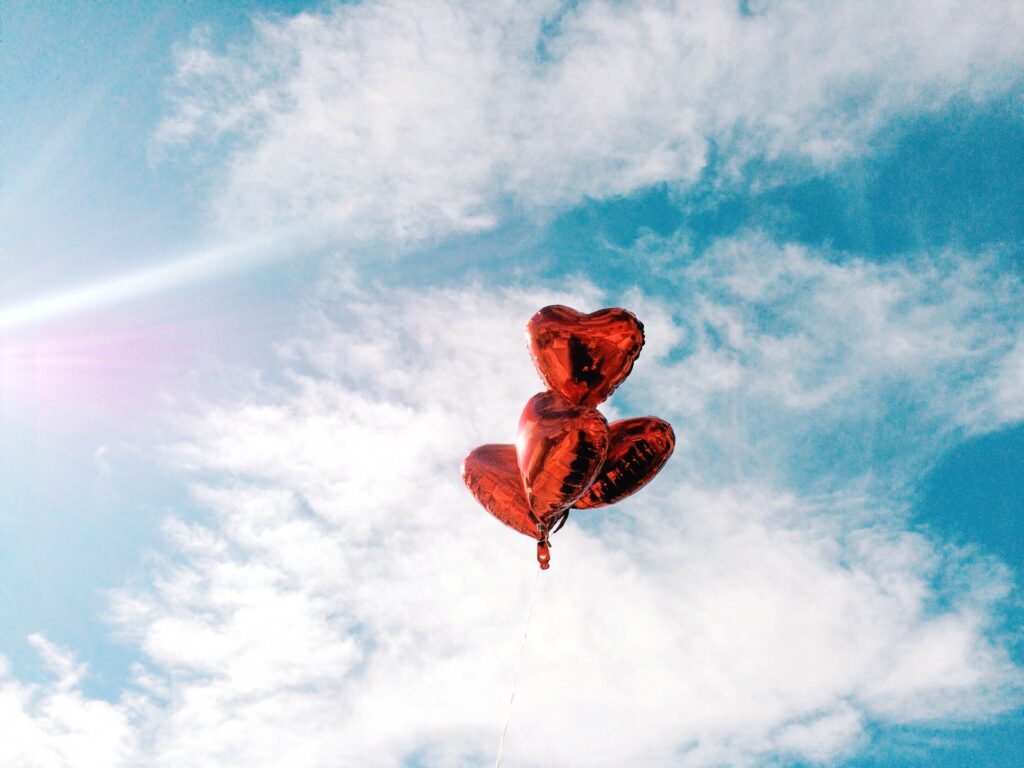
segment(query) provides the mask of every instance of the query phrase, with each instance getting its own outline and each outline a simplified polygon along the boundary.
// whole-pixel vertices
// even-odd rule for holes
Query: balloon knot
[[[550,566],[550,550],[549,545],[546,539],[542,539],[538,541],[537,548],[537,559],[540,566],[541,570],[547,570]]]

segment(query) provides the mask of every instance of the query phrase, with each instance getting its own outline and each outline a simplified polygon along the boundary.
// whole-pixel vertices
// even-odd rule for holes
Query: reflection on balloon
[[[515,446],[510,444],[487,444],[474,449],[465,459],[462,466],[462,475],[464,482],[478,502],[495,517],[508,526],[535,539],[541,538],[537,525],[531,514],[518,468]]]
[[[534,395],[522,411],[516,443],[518,462],[528,502],[533,513],[540,521],[550,527],[560,514],[584,493],[605,459],[609,435],[606,419],[595,409],[573,404],[560,394],[550,391]]]
[[[573,506],[577,509],[588,509],[610,505],[636,492],[645,485],[659,472],[673,452],[675,444],[675,435],[670,423],[654,417],[640,417],[616,421],[609,425],[610,440],[606,459],[593,482],[584,494]]]
[[[540,309],[527,324],[529,350],[539,375],[550,389],[560,393],[573,403],[594,407],[606,399],[630,373],[644,343],[643,326],[632,313],[620,308],[603,309],[587,315],[562,305],[553,305]]]
[[[644,343],[643,326],[631,312],[616,307],[585,314],[558,304],[540,309],[527,324],[529,352],[548,390],[531,397],[521,414],[515,445],[491,444],[478,447],[463,461],[462,476],[473,496],[498,520],[537,541],[537,558],[542,570],[550,566],[549,537],[560,529],[572,508],[587,509],[610,505],[638,491],[659,472],[673,452],[676,437],[668,422],[652,417],[626,419],[609,424],[596,408],[628,377]]]

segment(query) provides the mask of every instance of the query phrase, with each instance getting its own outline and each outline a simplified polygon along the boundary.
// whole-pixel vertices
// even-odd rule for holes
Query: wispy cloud
[[[369,292],[349,284],[324,288],[331,300],[306,336],[282,350],[287,383],[196,409],[170,457],[195,478],[195,496],[211,513],[206,523],[168,522],[174,559],[158,569],[152,586],[122,592],[115,601],[117,622],[144,654],[131,698],[101,710],[134,722],[140,746],[130,765],[216,764],[397,766],[413,757],[436,766],[486,761],[500,728],[533,566],[531,543],[490,519],[461,487],[457,469],[464,452],[480,442],[511,439],[521,403],[538,388],[519,330],[537,305],[558,300],[589,308],[624,300],[648,319],[651,342],[612,406],[623,413],[635,403],[672,418],[682,438],[679,456],[643,494],[602,514],[577,514],[555,541],[553,569],[544,574],[506,751],[521,765],[561,764],[678,766],[751,765],[775,758],[829,761],[864,746],[872,723],[920,724],[985,720],[1019,703],[1022,677],[995,630],[1013,579],[1004,564],[904,528],[899,484],[866,485],[856,463],[839,464],[817,488],[789,482],[776,466],[787,461],[825,469],[832,457],[803,457],[803,444],[835,434],[828,407],[852,434],[875,429],[876,407],[896,399],[927,411],[930,425],[904,447],[919,468],[952,429],[990,425],[993,413],[961,408],[997,381],[1011,358],[1018,285],[1007,285],[984,263],[924,259],[899,268],[830,262],[821,252],[783,248],[762,270],[752,256],[762,245],[755,237],[721,245],[681,274],[696,288],[674,300],[641,295],[607,296],[585,284],[575,293],[469,287]],[[746,462],[738,477],[708,459],[763,440],[760,423],[786,426],[763,446],[778,462]],[[836,332],[846,340],[835,355],[815,357],[814,334]],[[975,367],[975,382],[942,381],[941,372],[967,357]],[[895,358],[877,344],[876,334],[917,341]],[[761,414],[721,430],[714,425],[733,407]],[[43,715],[21,697],[16,710],[37,729]],[[89,736],[120,745],[121,730]],[[732,371],[707,382],[708,365]],[[730,380],[733,404],[719,401]],[[93,706],[70,688],[78,708]],[[776,298],[788,312],[771,318]]]
[[[866,746],[874,726],[985,722],[1022,703],[1024,677],[998,628],[1015,579],[1006,563],[910,529],[905,516],[913,485],[938,454],[958,439],[1024,418],[1021,281],[986,255],[920,254],[883,265],[771,241],[755,232],[714,244],[697,257],[670,240],[646,239],[639,254],[662,279],[659,292],[610,294],[584,281],[568,291],[541,284],[509,289],[475,282],[424,290],[369,288],[357,277],[326,281],[305,333],[280,349],[281,373],[270,384],[240,372],[237,396],[185,406],[166,457],[209,515],[166,521],[167,559],[153,564],[152,580],[112,596],[113,621],[140,655],[130,683],[115,702],[92,700],[81,691],[86,667],[41,636],[31,638],[53,679],[26,686],[0,666],[0,763],[18,766],[373,766],[482,764],[491,758],[502,719],[534,562],[531,543],[489,518],[462,488],[457,468],[466,451],[482,442],[511,440],[522,403],[540,388],[523,344],[522,325],[539,305],[558,301],[590,310],[614,302],[632,307],[646,323],[649,344],[607,414],[652,413],[672,419],[681,440],[671,464],[644,493],[606,512],[575,515],[555,541],[553,570],[544,573],[505,754],[521,765],[749,766],[775,761],[834,761]],[[225,225],[248,231],[229,245],[0,310],[0,332],[182,285],[261,259],[279,246],[251,230],[403,243],[492,227],[512,210],[537,214],[664,181],[684,189],[714,165],[718,182],[769,183],[779,164],[816,170],[871,148],[873,138],[904,115],[1004,93],[1020,80],[1024,13],[1016,4],[994,2],[734,3],[430,2],[369,2],[256,22],[252,39],[218,51],[200,36],[179,50],[172,111],[160,129],[159,148],[215,149],[213,205]]]
[[[256,21],[252,42],[217,51],[201,37],[179,51],[172,112],[160,129],[160,146],[213,144],[225,154],[213,203],[223,221],[245,226],[268,220],[326,222],[341,239],[385,238],[407,241],[490,227],[512,207],[535,211],[570,205],[581,198],[623,194],[660,181],[685,186],[697,180],[715,153],[722,178],[738,176],[751,160],[784,160],[817,169],[868,149],[876,132],[901,117],[938,108],[955,98],[982,99],[1001,94],[1018,82],[1024,61],[1024,14],[1018,4],[999,2],[748,3],[708,0],[695,3],[530,2],[524,3],[392,2],[342,4],[328,11]]]
[[[716,243],[707,254],[683,269],[668,269],[680,302],[671,310],[680,326],[682,359],[639,371],[651,409],[700,426],[690,440],[682,430],[682,455],[724,478],[769,473],[784,477],[799,467],[804,485],[822,486],[853,475],[885,483],[903,483],[964,433],[986,432],[1021,418],[1013,383],[1020,366],[1018,340],[1024,328],[1024,287],[1018,277],[1005,272],[995,254],[971,258],[956,252],[911,255],[901,262],[882,264],[856,259],[842,261],[796,244],[780,245],[756,232]],[[683,245],[653,240],[654,258],[680,261],[687,255]],[[782,452],[771,449],[779,440],[787,445]]]
[[[127,699],[119,705],[91,699],[81,693],[79,685],[84,669],[67,651],[54,645],[38,634],[29,639],[39,652],[54,678],[52,682],[27,685],[12,679],[5,659],[0,656],[0,719],[4,724],[4,737],[0,742],[0,763],[19,768],[70,766],[85,768],[106,768],[122,766],[134,751],[136,734],[129,717],[132,708]]]

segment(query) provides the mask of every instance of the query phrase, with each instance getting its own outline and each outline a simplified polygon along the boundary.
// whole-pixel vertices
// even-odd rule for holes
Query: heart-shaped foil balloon
[[[588,509],[612,504],[634,493],[645,485],[659,472],[673,452],[675,444],[674,432],[669,422],[653,417],[639,417],[612,422],[609,427],[610,438],[606,459],[594,481],[583,495],[573,506],[577,509]]]
[[[608,425],[604,417],[595,409],[573,404],[559,393],[549,391],[533,396],[521,414],[516,444],[517,459],[528,503],[534,515],[548,527],[585,492],[599,470],[605,458],[609,439]]]
[[[536,539],[541,539],[541,534],[531,513],[518,468],[515,446],[510,444],[488,444],[476,448],[467,456],[462,465],[462,477],[467,487],[480,504],[499,520],[519,532]]]
[[[549,388],[562,394],[574,404],[594,407],[606,399],[629,374],[644,342],[643,326],[632,313],[624,309],[610,307],[586,315],[563,305],[552,305],[540,309],[527,324],[529,350],[539,374]]]

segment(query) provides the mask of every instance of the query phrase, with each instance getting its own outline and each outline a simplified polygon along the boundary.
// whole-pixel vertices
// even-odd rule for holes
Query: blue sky
[[[156,11],[118,3],[6,3],[0,13],[0,265],[0,656],[0,712],[23,736],[0,750],[11,765],[217,765],[241,755],[251,764],[337,765],[465,765],[488,762],[499,731],[532,572],[530,546],[486,517],[460,485],[457,462],[477,443],[510,441],[521,405],[539,387],[521,344],[522,325],[544,303],[631,307],[646,325],[648,342],[632,378],[607,406],[610,418],[648,412],[669,418],[682,438],[674,460],[649,491],[601,516],[578,515],[554,543],[505,753],[509,763],[700,765],[1018,766],[1023,755],[1020,567],[1024,497],[1024,157],[1024,13],[1003,3],[706,3],[566,3],[162,3]]]

